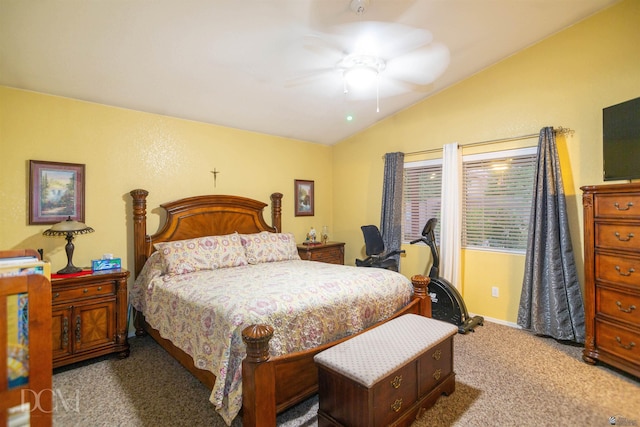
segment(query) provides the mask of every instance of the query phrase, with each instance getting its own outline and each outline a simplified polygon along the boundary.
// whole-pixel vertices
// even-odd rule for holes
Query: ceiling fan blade
[[[332,78],[332,73],[341,78],[341,73],[334,67],[328,67],[326,68],[321,68],[304,71],[291,78],[286,79],[284,83],[284,87],[295,87],[320,83],[324,80]]]
[[[444,45],[440,43],[432,43],[430,45],[395,58],[387,62],[383,75],[387,75],[391,78],[401,80],[420,85],[426,85],[431,83],[441,75],[445,71],[449,64],[450,60],[450,54],[448,48]]]
[[[427,30],[396,23],[372,21],[364,21],[340,25],[332,27],[331,35],[339,40],[345,51],[350,54],[355,53],[371,54],[387,60],[429,44],[433,39],[432,34]]]
[[[334,35],[316,33],[312,34],[304,35],[302,47],[306,50],[325,57],[333,57],[337,61],[342,57],[347,54],[344,44],[344,40]]]

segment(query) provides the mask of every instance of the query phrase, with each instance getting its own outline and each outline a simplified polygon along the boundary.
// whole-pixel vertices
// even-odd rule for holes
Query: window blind
[[[404,171],[403,198],[403,242],[407,243],[421,237],[422,230],[428,219],[435,217],[438,221],[438,225],[435,231],[436,235],[436,241],[439,241],[441,198],[442,172],[442,159],[406,163]]]
[[[526,247],[536,165],[536,147],[523,149],[473,155],[463,157],[463,211],[462,244],[463,248],[483,249],[522,253],[526,252]]]

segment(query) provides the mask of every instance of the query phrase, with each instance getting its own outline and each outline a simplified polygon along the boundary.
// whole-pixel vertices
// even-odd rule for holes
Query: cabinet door
[[[58,358],[67,356],[72,354],[73,326],[71,322],[72,315],[72,311],[71,307],[61,307],[63,308],[54,307],[52,311],[52,340],[53,356],[54,360]]]
[[[80,305],[75,306],[73,312],[74,342],[74,351],[75,353],[114,343],[114,338],[115,312],[116,300],[113,298],[108,300]]]

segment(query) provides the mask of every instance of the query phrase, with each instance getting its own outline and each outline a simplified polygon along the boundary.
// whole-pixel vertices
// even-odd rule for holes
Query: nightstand
[[[344,247],[345,243],[341,242],[327,242],[326,244],[312,245],[298,244],[297,246],[300,257],[304,260],[317,261],[336,264],[344,264]]]
[[[111,353],[117,353],[120,358],[128,357],[129,353],[129,346],[127,338],[127,279],[130,273],[125,270],[105,270],[86,275],[55,279],[51,279],[52,295],[52,312],[53,368]]]

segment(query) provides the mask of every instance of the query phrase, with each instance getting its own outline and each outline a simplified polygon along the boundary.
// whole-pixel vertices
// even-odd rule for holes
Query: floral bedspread
[[[246,354],[240,333],[246,326],[258,323],[268,324],[276,329],[270,343],[270,355],[276,356],[307,349],[350,335],[392,315],[409,302],[413,291],[411,283],[404,275],[387,270],[372,268],[362,268],[307,261],[294,260],[201,271],[180,275],[164,275],[147,266],[138,278],[131,292],[131,303],[160,334],[190,355],[198,368],[212,371],[217,379],[209,399],[229,426],[242,406],[242,361]]]

